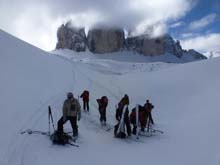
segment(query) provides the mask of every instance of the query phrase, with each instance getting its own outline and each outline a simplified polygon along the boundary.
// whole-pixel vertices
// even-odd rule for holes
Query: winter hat
[[[73,93],[72,92],[68,92],[67,94],[67,98],[73,98]]]

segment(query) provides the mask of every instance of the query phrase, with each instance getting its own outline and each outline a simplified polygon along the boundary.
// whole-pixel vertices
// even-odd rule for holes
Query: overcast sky
[[[71,18],[76,26],[83,26],[88,28],[100,23],[114,26],[118,26],[126,29],[131,30],[137,34],[147,30],[149,27],[153,27],[152,35],[157,36],[164,33],[169,33],[176,39],[180,39],[184,48],[188,49],[193,48],[208,55],[212,52],[220,54],[220,0],[151,0],[153,1],[147,0],[38,0],[34,1],[30,0],[0,0],[0,29],[6,31],[19,38],[45,50],[51,50],[55,48],[56,42],[56,32],[58,27]]]

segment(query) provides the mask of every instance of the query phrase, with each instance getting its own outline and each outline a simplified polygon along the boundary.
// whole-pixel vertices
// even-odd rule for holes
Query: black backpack
[[[122,139],[126,138],[126,133],[122,131],[120,131],[118,132],[119,127],[119,123],[115,125],[114,128],[114,134],[116,138],[121,138]]]
[[[71,136],[65,133],[57,131],[55,131],[50,137],[51,141],[52,139],[53,144],[56,144],[63,145],[71,143],[69,141],[71,138]]]

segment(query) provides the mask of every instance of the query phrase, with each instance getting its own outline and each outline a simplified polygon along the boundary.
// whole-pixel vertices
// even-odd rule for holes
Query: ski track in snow
[[[25,155],[27,155],[27,148],[31,148],[35,144],[29,143],[29,139],[30,139],[32,135],[21,135],[20,134],[20,132],[29,129],[35,130],[37,123],[41,122],[42,117],[46,115],[47,115],[47,110],[43,109],[49,105],[53,108],[57,101],[57,100],[61,100],[61,94],[63,94],[63,90],[61,92],[50,98],[39,106],[26,121],[23,126],[19,130],[16,134],[12,140],[10,147],[5,155],[6,159],[8,157],[7,165],[8,164],[12,165],[16,164],[25,165]],[[77,71],[83,75],[87,80],[91,82],[90,84],[94,85],[99,88],[101,88],[101,91],[104,90],[112,96],[117,100],[119,99],[119,98],[105,87],[99,83],[95,80],[93,80],[86,74],[81,71],[77,68],[76,63],[73,63],[73,81],[75,85],[74,85],[73,89],[75,89],[75,86],[77,86],[76,70]],[[83,121],[86,123],[87,129],[91,130],[91,129],[97,132],[103,131],[107,132],[104,130],[102,130],[101,125],[96,121],[99,121],[98,116],[98,115],[95,116],[91,114],[88,117],[88,114],[84,114],[82,111],[83,115]],[[99,110],[98,109],[94,102],[90,102],[90,105],[92,105],[91,111]],[[27,128],[25,127],[28,123],[29,127]],[[112,130],[108,132],[112,134]],[[20,139],[19,136],[23,136]],[[39,135],[40,139],[41,135]],[[91,99],[94,100],[96,99]],[[90,125],[92,124],[93,126]]]
[[[18,164],[19,160],[19,158],[20,156],[20,164],[23,165],[24,165],[25,157],[25,149],[27,148],[27,144],[26,143],[30,137],[27,137],[30,135],[25,135],[25,137],[23,138],[24,135],[20,135],[21,131],[27,130],[27,129],[35,130],[35,127],[40,121],[43,116],[43,115],[47,115],[48,111],[47,111],[48,109],[45,110],[44,108],[51,104],[52,108],[54,104],[57,100],[57,98],[61,99],[61,93],[64,93],[62,92],[54,96],[53,96],[49,99],[33,112],[33,113],[27,120],[24,125],[29,125],[29,127],[27,128],[24,126],[18,130],[14,136],[12,137],[15,137],[11,140],[10,147],[6,153],[5,155],[6,159],[8,156],[8,164],[12,165],[14,164]],[[15,162],[11,162],[15,160],[13,159],[16,155],[18,158],[15,159],[17,159]],[[18,140],[22,139],[21,140],[21,141]],[[31,147],[30,145],[29,147]]]

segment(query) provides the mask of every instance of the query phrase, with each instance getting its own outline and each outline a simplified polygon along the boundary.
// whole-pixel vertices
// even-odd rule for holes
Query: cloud
[[[170,28],[174,28],[184,25],[185,23],[181,21],[182,22],[177,22],[169,26]]]
[[[189,29],[192,30],[200,29],[205,27],[214,22],[217,17],[218,16],[214,13],[213,13],[211,14],[210,14],[200,19],[190,23],[189,25]]]
[[[46,50],[50,50],[55,47],[56,37],[56,30],[58,26],[69,19],[72,19],[77,26],[84,26],[88,28],[96,24],[101,23],[113,26],[118,26],[126,29],[129,31],[134,31],[138,33],[146,32],[148,28],[154,27],[152,33],[154,37],[161,33],[165,33],[167,29],[167,22],[176,21],[187,13],[194,5],[194,0],[156,0],[152,1],[142,0],[113,0],[109,1],[101,0],[58,0],[40,0],[36,1],[22,0],[0,0],[0,28],[26,41]]]
[[[220,33],[213,33],[211,34],[190,38],[184,39],[186,40],[181,40],[181,44],[184,49],[194,49],[200,52],[205,54],[206,55],[210,54],[211,51],[214,54],[212,55],[219,56],[220,54],[219,55],[220,49]]]
[[[183,33],[179,36],[181,36],[181,38],[186,39],[187,38],[198,37],[200,35],[196,33]]]

